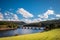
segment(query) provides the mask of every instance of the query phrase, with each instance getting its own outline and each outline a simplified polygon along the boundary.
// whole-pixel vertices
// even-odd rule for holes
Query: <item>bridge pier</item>
[[[35,27],[32,28],[35,29]]]
[[[33,29],[32,26],[31,29]]]
[[[31,29],[31,27],[28,28]]]
[[[22,27],[22,29],[25,29],[25,27]]]
[[[39,29],[40,31],[40,26]]]
[[[35,27],[34,29],[36,30],[38,28]]]
[[[28,27],[25,28],[28,29]]]
[[[29,29],[29,28],[30,27],[26,28]]]
[[[25,28],[26,30],[26,27]]]

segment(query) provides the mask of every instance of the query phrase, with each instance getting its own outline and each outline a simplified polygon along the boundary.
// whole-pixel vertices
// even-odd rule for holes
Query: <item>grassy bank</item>
[[[52,30],[41,33],[29,34],[16,36],[8,37],[0,38],[0,40],[60,40],[60,29],[56,29]]]

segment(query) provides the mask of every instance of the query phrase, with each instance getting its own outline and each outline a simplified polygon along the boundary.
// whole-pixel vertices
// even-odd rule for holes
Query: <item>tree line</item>
[[[17,28],[18,26],[19,25],[13,22],[10,22],[0,21],[0,28]]]

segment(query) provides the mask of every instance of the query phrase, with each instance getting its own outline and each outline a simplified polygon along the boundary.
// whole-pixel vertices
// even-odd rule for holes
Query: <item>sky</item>
[[[39,22],[42,21],[55,19],[59,19],[60,17],[60,0],[0,0],[0,20],[14,21],[23,21],[27,23]]]

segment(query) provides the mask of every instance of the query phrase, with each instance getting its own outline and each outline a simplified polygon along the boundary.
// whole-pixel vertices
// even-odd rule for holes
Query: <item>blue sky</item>
[[[3,14],[3,17],[4,19],[9,19],[7,18],[8,16],[10,17],[9,15],[14,14],[15,17],[16,17],[16,19],[18,18],[19,20],[25,20],[26,19],[27,20],[28,19],[28,20],[35,20],[36,21],[37,19],[40,19],[41,20],[42,19],[42,20],[45,20],[45,19],[52,19],[52,18],[56,18],[59,17],[60,18],[60,0],[0,0],[0,13],[2,15]],[[20,12],[19,10],[21,9],[23,10],[30,13],[28,13],[26,15],[24,15],[25,14]],[[49,14],[49,12],[53,13],[53,14]],[[48,18],[44,18],[46,15]],[[8,16],[7,16],[7,12],[9,14]],[[17,12],[18,10],[19,12]],[[51,12],[52,10],[53,12]],[[47,11],[48,13],[46,13]],[[27,15],[29,15],[29,17]],[[41,18],[43,16],[43,18]],[[28,17],[27,19],[26,17]],[[7,16],[7,17],[4,16]],[[30,14],[32,14],[30,15]],[[31,15],[33,15],[31,16]],[[5,14],[6,14],[6,15]],[[12,17],[12,16],[11,17]],[[57,17],[56,17],[57,16]],[[1,18],[0,18],[1,19]],[[14,18],[13,19],[14,19]]]

